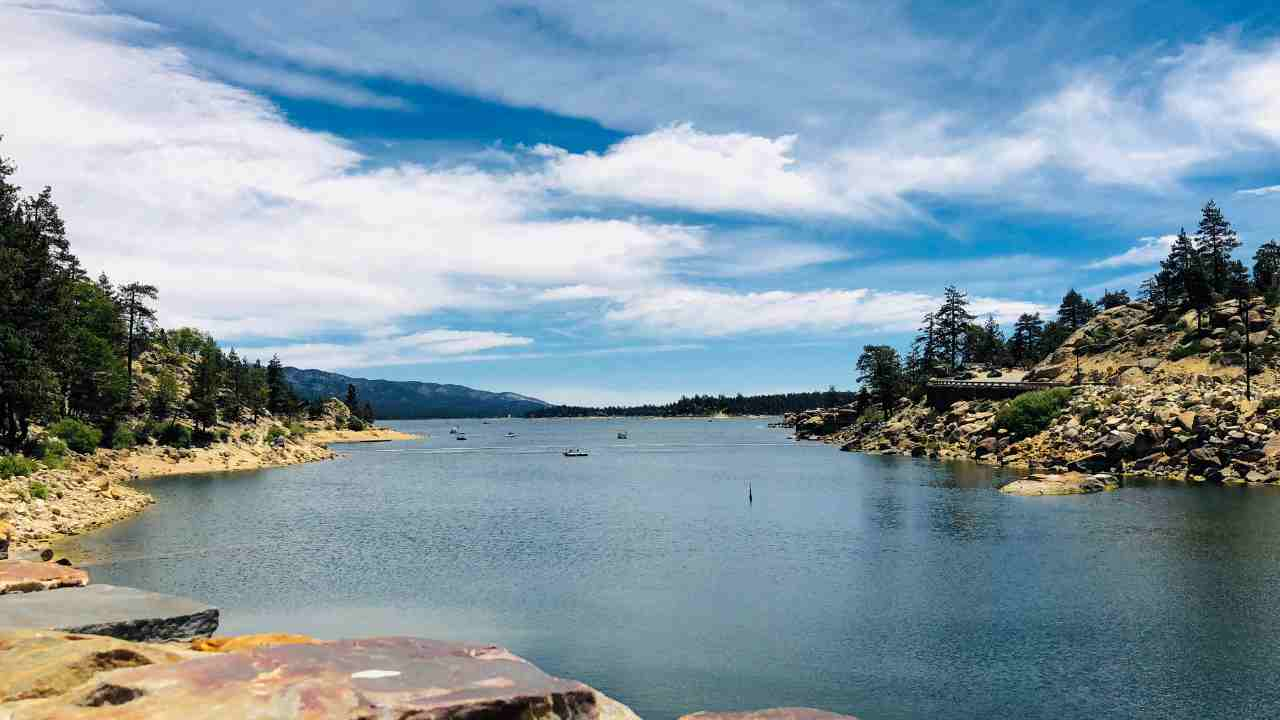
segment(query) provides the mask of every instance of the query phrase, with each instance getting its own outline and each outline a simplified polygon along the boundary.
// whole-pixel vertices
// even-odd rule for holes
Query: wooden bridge
[[[992,381],[940,380],[930,380],[926,385],[926,391],[929,403],[933,408],[940,410],[945,409],[956,401],[981,399],[996,400],[1008,399],[1027,392],[1062,387],[1079,387],[1086,384],[1078,384],[1058,382]]]

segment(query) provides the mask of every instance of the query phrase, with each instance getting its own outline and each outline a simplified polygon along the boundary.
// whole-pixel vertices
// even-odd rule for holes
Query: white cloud
[[[276,346],[248,347],[241,349],[241,354],[248,359],[260,358],[265,361],[275,355],[285,358],[287,363],[298,367],[343,368],[378,367],[424,363],[465,358],[484,351],[532,345],[534,341],[530,338],[499,332],[435,329],[384,338],[363,340],[353,343],[294,343]]]
[[[857,209],[829,185],[824,174],[815,168],[800,168],[793,155],[796,135],[768,138],[739,133],[712,134],[699,131],[688,124],[677,124],[625,139],[602,153],[573,154],[542,145],[534,150],[550,159],[547,171],[556,186],[580,196],[619,199],[638,204],[686,208],[706,212],[729,211],[776,215],[846,215]]]
[[[154,39],[156,30],[127,17],[0,4],[0,24],[7,28],[0,79],[7,100],[0,108],[4,154],[18,161],[18,180],[31,188],[52,183],[83,263],[118,280],[151,279],[162,285],[161,309],[164,322],[197,324],[227,338],[292,337],[315,331],[354,330],[444,308],[501,308],[523,301],[505,289],[515,284],[536,288],[579,283],[581,278],[623,287],[661,278],[669,261],[703,253],[706,230],[642,219],[546,218],[552,204],[544,177],[526,172],[491,173],[468,167],[439,168],[410,165],[362,170],[363,157],[335,137],[294,127],[258,95],[217,82],[195,70],[185,55],[174,47],[126,45],[116,37],[122,32]]]
[[[1273,194],[1280,194],[1280,185],[1269,186],[1238,190],[1236,194],[1252,196],[1265,196]]]
[[[582,284],[556,287],[543,290],[534,296],[534,300],[544,302],[556,302],[606,298],[614,294],[609,288]]]
[[[883,331],[908,331],[917,328],[921,316],[939,307],[940,299],[926,294],[878,291],[867,289],[827,289],[803,292],[780,291],[744,292],[687,287],[674,287],[632,295],[622,300],[620,305],[607,313],[606,320],[612,323],[631,326],[659,334],[721,336],[754,333],[826,332],[855,328]],[[978,297],[971,299],[970,311],[979,316],[994,314],[999,322],[1013,322],[1020,313],[1051,313],[1052,309],[1035,303]]]
[[[1149,266],[1154,265],[1165,259],[1168,255],[1176,236],[1172,235],[1166,235],[1157,237],[1151,236],[1139,238],[1135,246],[1122,253],[1099,260],[1086,265],[1086,269],[1104,269],[1135,266]]]

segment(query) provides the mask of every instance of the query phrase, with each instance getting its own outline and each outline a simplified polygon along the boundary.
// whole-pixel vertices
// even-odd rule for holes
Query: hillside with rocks
[[[942,410],[931,408],[926,397],[916,401],[901,399],[887,419],[861,405],[815,410],[786,417],[799,439],[814,439],[836,444],[849,451],[975,461],[1051,472],[1131,473],[1217,482],[1273,483],[1280,481],[1280,391],[1276,351],[1280,346],[1280,315],[1259,301],[1240,309],[1234,301],[1213,305],[1198,324],[1193,311],[1173,318],[1156,318],[1148,305],[1136,302],[1098,314],[1027,375],[1028,380],[1063,383],[1076,382],[1076,358],[1079,354],[1079,385],[1061,391],[1064,399],[1042,429],[1024,438],[1002,425],[1001,414],[1013,401],[961,400]],[[1246,356],[1252,370],[1249,389],[1245,381]]]

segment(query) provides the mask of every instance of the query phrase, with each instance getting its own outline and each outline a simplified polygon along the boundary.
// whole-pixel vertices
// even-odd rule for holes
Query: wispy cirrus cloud
[[[1237,190],[1236,195],[1257,196],[1266,196],[1276,194],[1280,194],[1280,185],[1274,185],[1255,188]]]
[[[1165,259],[1168,255],[1176,236],[1172,235],[1164,235],[1159,237],[1151,236],[1139,238],[1134,246],[1119,254],[1108,257],[1089,263],[1085,268],[1092,269],[1109,269],[1123,267],[1146,266],[1152,266]]]

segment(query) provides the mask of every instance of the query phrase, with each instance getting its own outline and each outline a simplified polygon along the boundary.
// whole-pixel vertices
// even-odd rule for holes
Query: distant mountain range
[[[353,377],[319,370],[284,367],[285,377],[299,395],[307,400],[332,398],[345,399],[348,384],[354,385],[360,400],[371,404],[378,419],[454,418],[515,416],[520,418],[532,411],[548,408],[551,404],[539,399],[508,392],[494,393],[458,385],[408,381],[375,380]]]

